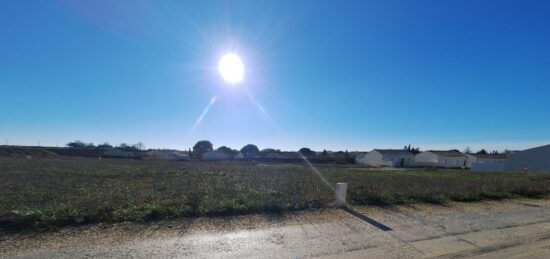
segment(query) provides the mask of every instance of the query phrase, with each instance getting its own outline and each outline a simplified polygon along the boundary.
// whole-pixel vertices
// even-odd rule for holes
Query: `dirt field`
[[[0,256],[18,258],[68,258],[91,257],[109,258],[116,257],[148,258],[152,257],[175,258],[304,258],[311,257],[366,258],[409,258],[442,257],[462,258],[473,257],[496,258],[543,258],[550,254],[550,199],[516,199],[501,201],[485,201],[473,203],[453,203],[449,206],[419,204],[387,208],[373,207],[353,207],[354,211],[367,218],[360,218],[340,209],[329,209],[286,213],[208,218],[189,218],[146,224],[129,223],[105,224],[64,229],[58,232],[25,235],[17,234],[2,236],[0,243]],[[389,228],[384,230],[379,225]]]
[[[389,205],[423,203],[445,204],[450,201],[476,201],[480,200],[543,196],[550,193],[550,175],[535,175],[531,176],[499,173],[474,173],[462,170],[371,170],[351,165],[270,164],[249,162],[184,162],[127,160],[121,159],[59,158],[24,159],[10,158],[0,158],[0,230],[15,231],[34,229],[38,230],[102,222],[141,222],[197,216],[214,216],[266,212],[275,212],[332,207],[334,199],[332,187],[337,182],[348,182],[348,200],[351,205]]]

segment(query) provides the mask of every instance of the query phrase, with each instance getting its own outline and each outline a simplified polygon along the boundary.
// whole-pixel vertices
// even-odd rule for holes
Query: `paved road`
[[[0,236],[0,257],[30,258],[121,257],[149,258],[153,257],[172,258],[306,258],[310,257],[329,258],[335,257],[342,258],[412,258],[435,257],[467,258],[472,257],[497,258],[550,258],[550,199],[536,200],[520,199],[500,202],[455,203],[450,206],[417,205],[388,208],[356,207],[351,211],[332,209],[277,215],[257,215],[233,217],[188,219],[150,224],[135,224],[99,225],[67,229],[54,233],[25,236]]]

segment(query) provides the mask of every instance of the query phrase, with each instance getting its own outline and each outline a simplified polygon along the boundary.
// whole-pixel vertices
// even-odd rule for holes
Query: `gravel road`
[[[466,258],[473,257],[496,258],[550,258],[550,199],[517,199],[497,202],[455,203],[445,206],[419,204],[387,208],[371,207],[355,207],[350,210],[330,209],[287,213],[279,215],[267,214],[213,218],[193,218],[144,224],[129,223],[119,224],[104,224],[64,229],[53,233],[0,235],[0,257],[17,258],[84,258],[89,257],[110,258],[117,257],[150,258],[304,258],[312,257],[329,258],[414,258],[437,257]]]

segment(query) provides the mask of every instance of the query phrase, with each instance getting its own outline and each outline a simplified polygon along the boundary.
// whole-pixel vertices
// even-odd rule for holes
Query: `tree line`
[[[279,149],[267,148],[260,150],[256,145],[252,144],[248,144],[242,147],[240,150],[232,149],[226,146],[221,146],[216,149],[213,148],[213,144],[207,140],[201,140],[194,145],[192,150],[189,150],[190,155],[195,158],[202,158],[203,154],[208,152],[215,151],[225,154],[230,155],[235,155],[242,154],[244,158],[250,158],[265,157],[269,154],[280,154],[285,153]],[[307,158],[309,158],[317,156],[317,153],[309,148],[305,147],[299,149],[297,153]],[[321,157],[328,157],[328,153],[326,149],[318,156]],[[350,157],[347,149],[345,152],[341,152],[343,156],[346,157]],[[336,153],[340,154],[340,152]]]
[[[102,144],[98,144],[97,146],[92,143],[86,143],[79,140],[75,140],[77,141],[70,142],[66,144],[66,147],[76,149],[110,149],[114,148],[127,151],[140,151],[145,150],[145,145],[141,142],[139,142],[135,144],[130,144],[122,143],[117,146],[110,145],[110,144],[106,142]]]
[[[270,153],[284,153],[279,149],[268,148],[261,150],[254,144],[248,144],[244,146],[239,150],[233,149],[226,146],[221,146],[214,150],[213,145],[209,140],[199,140],[189,151],[190,156],[197,158],[201,158],[203,154],[211,151],[215,151],[232,156],[242,154],[244,158],[264,157]],[[67,148],[82,149],[118,149],[128,151],[145,151],[145,145],[141,142],[134,144],[121,143],[117,146],[110,145],[108,142],[101,144],[95,145],[92,143],[87,143],[77,140],[66,144]],[[486,155],[505,154],[513,151],[506,150],[503,152],[499,152],[495,150],[489,152],[484,149],[481,149],[474,153],[469,147],[466,147],[463,152],[467,154],[481,154]],[[303,146],[297,153],[308,158],[317,156],[317,153],[309,148]],[[421,152],[419,147],[412,147],[411,144],[404,146],[404,150],[417,154]],[[348,150],[336,152],[336,153],[344,157],[349,157]],[[323,150],[319,155],[319,157],[329,157],[327,150]],[[453,150],[458,152],[460,150]]]

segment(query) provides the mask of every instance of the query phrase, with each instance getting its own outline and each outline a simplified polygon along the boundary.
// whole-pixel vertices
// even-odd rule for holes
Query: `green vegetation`
[[[249,162],[185,162],[76,158],[52,158],[36,159],[0,158],[0,228],[14,230],[33,228],[42,229],[70,225],[98,222],[142,221],[191,216],[231,214],[327,207],[332,205],[334,199],[332,190],[305,164],[256,164]],[[471,201],[520,197],[538,197],[550,194],[550,175],[534,175],[530,176],[498,173],[473,173],[465,171],[373,170],[347,165],[314,165],[329,183],[344,182],[349,183],[348,200],[353,205],[387,205],[417,202],[425,202],[441,204],[450,201]]]
[[[0,157],[23,157],[23,158],[27,156],[36,157],[54,157],[59,156],[53,152],[47,150],[39,147],[32,147],[10,146],[0,146]]]

